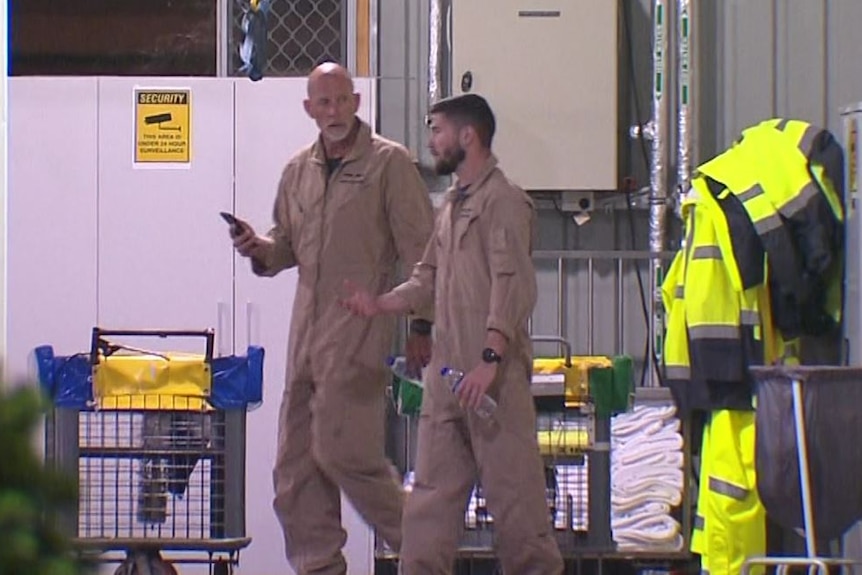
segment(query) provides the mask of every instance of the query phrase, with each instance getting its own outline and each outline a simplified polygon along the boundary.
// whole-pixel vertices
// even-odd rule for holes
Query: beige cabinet
[[[510,178],[526,190],[612,190],[617,188],[618,109],[617,64],[617,2],[609,0],[457,0],[452,3],[452,90],[454,94],[474,92],[487,98],[495,112],[498,128],[494,148]]]

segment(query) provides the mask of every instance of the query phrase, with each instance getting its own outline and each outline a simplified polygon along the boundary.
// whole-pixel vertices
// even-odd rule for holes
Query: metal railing
[[[542,250],[533,253],[539,287],[539,298],[530,322],[530,333],[554,333],[572,343],[575,355],[608,355],[629,354],[639,362],[644,362],[646,342],[649,336],[647,318],[650,298],[655,297],[656,291],[650,283],[648,263],[656,256],[647,250]],[[674,256],[673,252],[664,252],[657,255],[666,264]],[[585,297],[578,288],[585,288]],[[597,325],[605,326],[602,330],[597,330]]]

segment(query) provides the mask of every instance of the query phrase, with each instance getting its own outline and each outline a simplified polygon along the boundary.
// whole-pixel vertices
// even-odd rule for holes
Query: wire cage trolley
[[[175,563],[205,563],[212,575],[227,575],[238,564],[240,551],[252,541],[245,534],[245,456],[246,412],[262,402],[263,348],[249,346],[246,356],[213,357],[214,331],[106,330],[94,327],[89,352],[60,357],[47,345],[35,349],[40,384],[54,404],[46,423],[46,461],[78,480],[78,509],[60,517],[62,527],[80,552],[95,555],[98,561],[120,563],[115,575],[156,575],[176,573]],[[124,341],[157,338],[199,338],[205,341],[205,353],[162,353],[118,343]]]
[[[537,441],[544,463],[549,520],[564,558],[611,553],[614,549],[610,520],[611,493],[610,418],[613,412],[628,408],[631,392],[631,367],[629,358],[610,358],[602,356],[574,356],[569,341],[559,337],[532,335],[533,343],[557,343],[564,353],[560,356],[534,358],[530,387],[535,401]]]
[[[565,352],[561,357],[535,357],[530,385],[536,409],[536,436],[544,467],[549,521],[564,557],[569,558],[591,555],[600,556],[612,554],[616,549],[611,528],[611,415],[628,410],[633,394],[631,359],[626,357],[572,356],[570,343],[561,337],[533,335],[533,343],[556,343]],[[482,487],[477,483],[468,502],[459,549],[459,558],[484,558],[494,556],[494,520],[486,505]],[[405,435],[401,466],[406,473],[405,485],[408,489],[412,481],[412,424],[421,411],[423,385],[421,381],[393,376],[390,394],[395,412],[401,419]],[[378,541],[377,558],[385,559],[395,557]]]

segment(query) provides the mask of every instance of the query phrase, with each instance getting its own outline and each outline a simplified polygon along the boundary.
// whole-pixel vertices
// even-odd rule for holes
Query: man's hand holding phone
[[[234,246],[240,255],[263,260],[265,255],[265,251],[268,245],[272,243],[272,239],[267,237],[256,234],[251,225],[244,221],[227,212],[221,212],[220,215],[230,225],[230,233]]]
[[[232,237],[236,236],[241,231],[240,229],[241,225],[240,220],[230,213],[222,211],[220,215],[230,227],[230,232]]]

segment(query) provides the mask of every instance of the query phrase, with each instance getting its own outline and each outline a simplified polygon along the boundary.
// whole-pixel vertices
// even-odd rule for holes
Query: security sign
[[[190,163],[190,90],[164,89],[135,89],[135,163],[147,164],[164,163]]]

